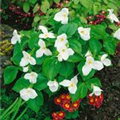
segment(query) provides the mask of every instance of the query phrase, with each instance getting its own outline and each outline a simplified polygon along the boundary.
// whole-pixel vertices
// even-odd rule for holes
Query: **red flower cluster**
[[[103,15],[107,13],[105,11],[101,11],[101,13],[93,16],[90,16],[86,18],[89,24],[93,24],[94,25],[99,24],[105,20],[106,16],[105,15]]]
[[[53,112],[52,114],[53,120],[63,120],[63,119],[65,116],[65,112],[64,111],[60,111],[58,112]]]
[[[59,105],[60,106],[64,109],[70,112],[73,112],[79,108],[81,99],[76,101],[77,102],[72,103],[71,100],[71,96],[68,94],[61,94],[60,97],[56,97],[54,100],[55,104]]]
[[[102,105],[103,101],[103,94],[99,95],[101,96],[92,96],[88,95],[89,100],[89,104],[95,106],[97,108],[98,108]]]

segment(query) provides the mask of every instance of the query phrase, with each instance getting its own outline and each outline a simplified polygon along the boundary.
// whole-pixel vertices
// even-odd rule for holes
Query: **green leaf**
[[[39,91],[45,89],[47,86],[47,82],[48,82],[47,78],[46,78],[40,74],[39,73],[36,84],[34,84],[34,88],[38,90]]]
[[[54,0],[54,1],[56,4],[60,2],[60,0]]]
[[[67,77],[70,75],[71,75],[71,74],[74,70],[74,63],[64,62],[61,63],[61,67],[59,73],[59,74],[64,76]]]
[[[38,22],[40,20],[40,16],[37,14],[34,18],[34,22]]]
[[[40,109],[40,107],[43,103],[44,99],[42,93],[41,92],[37,92],[38,96],[34,99],[31,99],[27,101],[27,103],[28,107],[37,113]]]
[[[85,7],[88,9],[89,7],[89,10],[92,6],[92,2],[93,4],[92,0],[80,0],[80,3]]]
[[[86,84],[82,82],[83,83],[79,83],[78,86],[76,93],[73,95],[71,95],[72,99],[72,102],[74,102],[81,98],[84,98],[87,94],[87,85]]]
[[[23,89],[26,88],[28,88],[30,84],[30,82],[22,77],[20,78],[19,78],[13,87],[13,90],[17,92],[18,92]]]
[[[29,3],[25,2],[23,5],[23,9],[26,13],[30,10],[30,6]]]
[[[74,4],[78,4],[80,1],[81,0],[74,0]]]
[[[82,58],[84,57],[80,57],[82,56],[76,53],[73,54],[73,55],[69,57],[67,61],[70,62],[74,62],[72,63],[78,62],[84,59]]]
[[[34,6],[33,11],[33,13],[36,13],[38,10],[39,4],[38,3]]]
[[[13,82],[16,77],[18,72],[18,68],[14,66],[7,66],[9,67],[5,68],[4,73],[4,84],[9,84]]]
[[[74,38],[70,40],[69,43],[70,48],[72,48],[76,53],[81,54],[82,49],[82,45],[81,45],[80,41]]]
[[[103,45],[105,50],[108,54],[113,55],[115,54],[116,47],[113,42],[106,40],[108,41],[105,41]]]
[[[30,3],[35,4],[37,1],[38,0],[29,0]]]
[[[58,32],[59,35],[65,33],[69,36],[72,36],[74,33],[75,35],[75,33],[77,29],[77,24],[73,23],[69,23],[69,24],[64,25],[61,27],[60,28]],[[73,28],[74,28],[74,29],[73,30]]]
[[[95,15],[96,14],[101,10],[101,4],[99,2],[95,2],[93,5],[93,9]]]
[[[36,48],[34,47],[38,46],[39,37],[39,33],[35,32],[34,31],[31,35],[30,40],[29,38],[28,44],[31,49]]]
[[[95,56],[99,54],[102,48],[102,46],[100,42],[98,41],[100,40],[91,39],[89,43],[90,49],[90,50],[93,54]]]
[[[45,1],[42,1],[41,7],[41,11],[45,13],[46,13],[49,8],[50,8],[50,4],[49,4],[48,0],[43,0]]]
[[[97,78],[93,78],[86,80],[86,83],[89,89],[92,90],[92,85],[98,86],[101,87],[101,81]]]
[[[54,78],[55,77],[56,77],[59,72],[60,68],[60,64],[61,66],[60,62],[57,62],[59,61],[55,58],[52,58],[50,57],[46,59],[43,64],[42,68],[44,73],[49,80],[53,80]]]

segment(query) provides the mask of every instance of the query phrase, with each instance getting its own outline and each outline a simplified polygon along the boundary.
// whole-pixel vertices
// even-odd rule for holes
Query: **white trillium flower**
[[[37,59],[38,57],[42,57],[45,53],[46,56],[48,56],[52,55],[52,52],[48,49],[46,47],[45,43],[41,38],[38,43],[38,44],[40,47],[41,48],[36,51],[36,55]]]
[[[28,101],[29,99],[33,99],[37,97],[38,96],[35,90],[31,88],[27,88],[25,89],[25,88],[20,91],[20,95],[23,100]]]
[[[113,35],[116,39],[120,40],[120,27]]]
[[[60,12],[56,13],[54,17],[54,20],[62,23],[63,24],[67,24],[68,22],[68,16],[69,12],[67,8],[63,8]]]
[[[79,33],[81,38],[85,41],[88,41],[90,38],[90,32],[91,28],[87,28],[79,27],[78,29],[78,33]]]
[[[56,41],[55,42],[55,46],[56,48],[66,46],[67,42],[68,43],[67,39],[67,35],[64,33],[58,36]]]
[[[50,81],[46,84],[49,86],[50,91],[55,92],[58,90],[58,86],[59,86],[57,81],[55,79],[54,81]]]
[[[23,53],[23,57],[20,62],[20,66],[24,67],[25,66],[29,64],[34,65],[36,64],[36,62],[34,58],[29,54],[25,51],[21,52]]]
[[[87,76],[91,71],[92,69],[100,71],[102,68],[103,70],[103,64],[99,61],[95,61],[93,57],[92,56],[88,56],[87,58],[86,56],[86,60],[85,64],[82,69],[83,75]]]
[[[20,37],[21,39],[21,35],[18,34],[16,29],[15,31],[14,29],[13,34],[13,36],[11,40],[11,44],[16,44],[18,41],[20,44],[21,40]]]
[[[97,86],[94,86],[93,84],[93,92],[89,95],[92,96],[93,95],[100,96],[102,91],[104,91]]]
[[[107,17],[108,18],[110,19],[112,23],[115,22],[119,22],[119,20],[113,12],[115,11],[112,9],[108,9],[109,13]]]
[[[23,67],[23,72],[28,72],[29,68],[28,65],[27,67]]]
[[[40,25],[38,29],[42,31],[43,33],[42,32],[39,36],[39,38],[55,38],[54,34],[52,32],[48,32],[47,28],[43,26]]]
[[[75,77],[74,77],[70,80],[66,80],[66,79],[63,81],[59,83],[61,85],[65,87],[68,87],[68,89],[71,94],[75,94],[77,90],[77,86],[78,80],[76,75]]]
[[[73,55],[74,53],[74,52],[71,48],[63,47],[62,48],[58,48],[58,52],[59,52],[58,56],[57,56],[59,61],[66,60],[70,57],[69,56]]]
[[[106,54],[102,55],[101,60],[101,62],[106,66],[110,66],[112,64],[110,60],[109,58],[108,60],[107,56],[109,55]]]
[[[29,82],[35,84],[37,81],[38,74],[34,72],[30,72],[32,73],[26,73],[24,76],[25,79],[29,80]]]

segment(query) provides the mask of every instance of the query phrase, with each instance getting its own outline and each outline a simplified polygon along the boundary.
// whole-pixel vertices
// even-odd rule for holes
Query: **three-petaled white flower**
[[[70,56],[74,54],[74,51],[70,48],[68,48],[65,46],[63,47],[60,48],[60,47],[57,49],[59,53],[58,56],[57,56],[59,61],[67,60],[69,57]]]
[[[36,62],[34,58],[29,54],[25,51],[22,51],[23,55],[23,57],[20,62],[20,66],[24,67],[25,66],[29,64],[34,65],[36,64]]]
[[[37,97],[38,96],[35,90],[31,88],[25,88],[20,91],[20,95],[23,100],[28,101],[29,99],[33,99]]]
[[[67,24],[68,22],[68,16],[69,12],[67,8],[63,8],[60,12],[56,13],[54,17],[54,20],[60,22],[60,20],[62,24]]]
[[[46,84],[49,86],[50,91],[55,92],[58,90],[59,83],[58,85],[58,83],[55,79],[54,81],[50,81]]]
[[[104,91],[97,86],[93,85],[93,91],[90,95],[90,96],[97,95],[95,96],[100,96],[102,91]]]
[[[116,39],[120,40],[120,27],[113,35]]]
[[[29,82],[35,84],[37,81],[38,74],[34,72],[29,72],[31,73],[26,73],[24,76],[25,79],[29,80]]]
[[[70,80],[66,80],[66,79],[63,81],[59,83],[61,85],[65,87],[68,87],[68,89],[71,94],[75,94],[77,90],[77,85],[78,81],[77,76],[75,76]]]
[[[48,32],[47,28],[43,26],[40,25],[38,29],[42,31],[43,33],[42,32],[39,36],[39,38],[55,38],[54,34],[52,32]]]
[[[87,28],[79,27],[78,29],[78,33],[79,33],[81,38],[86,41],[88,41],[90,38],[90,32],[91,28]]]
[[[119,22],[119,20],[113,12],[115,11],[112,9],[108,9],[109,13],[107,17],[107,18],[111,20],[112,24],[114,22]]]
[[[64,33],[58,36],[56,41],[55,42],[55,46],[56,48],[60,48],[64,46],[66,46],[67,42],[68,43],[67,39],[67,35]]]
[[[37,59],[38,57],[42,57],[45,53],[46,56],[48,56],[52,55],[52,52],[50,50],[46,48],[45,42],[41,39],[40,39],[38,43],[38,45],[41,47],[36,51],[36,55]]]
[[[107,57],[108,55],[107,54],[103,54],[101,57],[101,62],[106,66],[110,66],[111,64],[110,58],[109,60]]]
[[[21,39],[21,35],[18,34],[16,29],[15,31],[14,29],[13,34],[13,36],[11,40],[11,44],[16,44],[18,41],[20,44],[21,40],[20,37]]]
[[[96,70],[100,71],[99,70],[103,69],[103,64],[99,61],[93,60],[95,59],[91,56],[87,56],[86,59],[86,60],[85,64],[82,68],[83,75],[87,76],[91,71],[92,69]]]

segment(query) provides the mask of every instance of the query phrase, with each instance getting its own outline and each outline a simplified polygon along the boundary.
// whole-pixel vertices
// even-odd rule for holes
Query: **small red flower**
[[[60,97],[61,100],[65,100],[66,96],[66,94],[61,94]]]
[[[64,111],[60,111],[58,114],[58,118],[63,119],[65,116],[65,112]]]
[[[68,102],[69,101],[71,100],[71,97],[68,93],[65,98]]]
[[[72,106],[75,110],[78,109],[80,104],[78,103],[80,102],[76,102],[72,103]]]
[[[55,104],[60,105],[61,105],[62,102],[60,98],[56,97],[54,100]]]
[[[55,112],[53,112],[52,115],[53,118],[56,118],[57,117],[57,113]]]
[[[64,102],[63,107],[65,110],[69,110],[71,108],[71,104],[69,103],[65,103]]]

